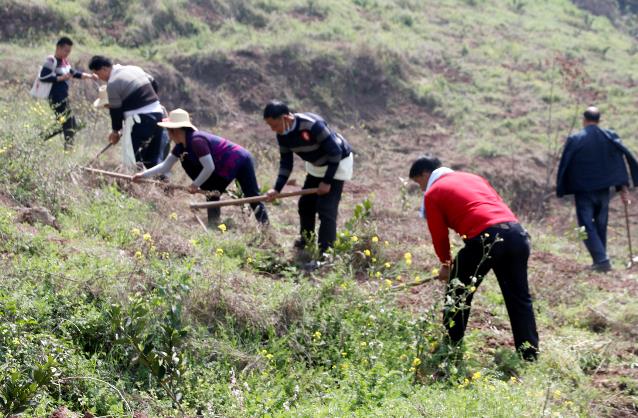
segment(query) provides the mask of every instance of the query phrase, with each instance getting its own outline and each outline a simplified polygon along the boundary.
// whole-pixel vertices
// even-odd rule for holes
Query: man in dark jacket
[[[638,162],[629,150],[624,146],[616,133],[599,127],[600,113],[596,107],[589,107],[584,113],[583,130],[569,137],[564,148],[557,175],[557,193],[559,197],[574,193],[578,225],[585,228],[587,236],[584,242],[593,260],[593,270],[605,272],[611,270],[611,264],[606,252],[606,234],[610,196],[610,187],[614,186],[619,191],[624,205],[629,204],[629,178],[625,163],[625,158],[630,168],[633,185],[638,184]]]

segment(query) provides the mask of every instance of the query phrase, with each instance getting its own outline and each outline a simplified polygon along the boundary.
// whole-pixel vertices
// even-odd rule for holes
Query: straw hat
[[[96,99],[93,103],[94,108],[100,108],[108,105],[109,104],[107,91],[107,87],[108,86],[104,85],[99,87],[98,94],[98,99]]]
[[[170,112],[168,118],[165,118],[157,125],[166,128],[191,128],[194,130],[198,129],[191,123],[189,114],[184,109],[179,108]]]

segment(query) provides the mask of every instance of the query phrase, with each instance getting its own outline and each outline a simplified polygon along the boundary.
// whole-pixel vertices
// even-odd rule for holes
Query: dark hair
[[[600,120],[600,111],[591,109],[587,109],[583,114],[584,119],[588,121],[597,122],[601,121]]]
[[[112,67],[112,63],[111,60],[103,56],[96,55],[91,58],[88,66],[91,71],[97,71],[105,67]]]
[[[286,103],[276,100],[272,100],[265,106],[264,111],[263,118],[265,119],[270,118],[275,119],[290,113],[290,110]]]
[[[56,47],[61,47],[66,45],[71,46],[73,46],[73,41],[68,37],[64,36],[59,39],[56,44]]]
[[[427,155],[418,158],[412,165],[409,172],[409,178],[414,178],[426,172],[431,173],[438,168],[441,167],[441,163],[439,159],[433,156]]]

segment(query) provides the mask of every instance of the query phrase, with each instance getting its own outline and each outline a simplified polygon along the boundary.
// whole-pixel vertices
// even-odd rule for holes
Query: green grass
[[[167,203],[166,198],[111,184],[81,180],[63,189],[64,207],[56,212],[62,231],[40,225],[30,226],[13,222],[15,210],[0,205],[0,266],[4,273],[0,290],[0,376],[5,386],[4,399],[12,399],[7,389],[10,378],[21,388],[36,380],[36,367],[51,373],[28,394],[24,416],[44,416],[60,405],[100,415],[125,416],[135,409],[156,417],[201,412],[206,416],[474,416],[601,416],[628,407],[635,399],[629,377],[616,376],[624,404],[605,403],[610,393],[592,383],[597,371],[624,367],[637,358],[623,350],[631,344],[622,325],[636,320],[630,296],[592,288],[586,274],[555,279],[584,281],[569,288],[570,302],[553,303],[553,290],[533,285],[543,352],[536,364],[523,364],[505,344],[510,338],[505,310],[495,278],[490,275],[478,291],[461,362],[437,354],[443,332],[439,323],[440,302],[401,307],[402,294],[386,290],[389,283],[427,276],[433,252],[429,246],[420,248],[401,241],[384,245],[385,234],[369,216],[375,214],[377,201],[361,206],[342,232],[335,265],[309,278],[273,242],[292,238],[273,208],[273,230],[269,238],[240,222],[225,232],[202,233],[180,209]],[[40,155],[18,154],[12,146],[20,142],[23,149],[32,149],[38,140],[20,127],[37,123],[42,116],[25,112],[26,117],[7,120],[10,135],[2,138],[0,160],[5,165],[10,157],[29,168]],[[536,251],[556,254],[564,262],[575,262],[569,254],[578,243],[574,238],[545,235],[545,226],[530,223]],[[73,160],[83,160],[80,152],[55,159],[41,172],[23,171],[24,185],[37,178],[45,190],[57,184],[60,167],[76,172]],[[547,276],[551,265],[533,262],[530,275],[533,282]],[[42,200],[38,187],[20,195],[25,204]],[[0,178],[4,195],[17,187],[7,176]],[[498,329],[485,325],[482,312],[490,312]],[[432,285],[424,289],[440,301],[440,286]],[[430,377],[438,369],[449,377],[435,383]],[[610,315],[605,321],[591,314],[591,308]],[[412,252],[415,264],[405,262],[404,252]],[[96,131],[83,130],[80,139],[91,137]],[[50,143],[45,149],[52,153],[60,144]],[[361,255],[368,248],[376,260]],[[281,206],[284,215],[295,207]],[[381,242],[371,240],[378,232]]]
[[[332,265],[313,275],[305,275],[288,247],[298,229],[294,201],[269,208],[273,225],[269,232],[258,231],[249,214],[228,208],[223,215],[229,231],[203,233],[186,207],[189,197],[83,177],[79,168],[101,148],[108,125],[105,115],[86,107],[92,89],[74,84],[73,102],[88,127],[79,133],[77,152],[62,155],[59,137],[43,144],[37,140],[42,127],[54,122],[48,108],[26,99],[24,68],[36,68],[58,34],[37,34],[0,44],[4,73],[23,82],[0,93],[0,112],[4,125],[0,140],[0,406],[24,394],[24,416],[46,416],[59,406],[96,415],[130,416],[133,409],[154,416],[220,416],[611,416],[636,410],[634,335],[628,327],[636,321],[630,273],[617,272],[611,277],[593,276],[583,269],[590,261],[575,231],[570,203],[558,204],[543,222],[524,221],[534,239],[529,278],[541,337],[542,356],[536,364],[523,364],[513,353],[507,315],[495,277],[488,276],[477,292],[462,361],[456,363],[442,346],[441,285],[433,282],[411,291],[391,292],[387,286],[429,276],[437,263],[423,224],[413,217],[421,195],[400,184],[409,153],[424,152],[415,140],[435,135],[428,145],[452,161],[505,180],[519,177],[522,182],[538,182],[544,170],[531,164],[531,155],[542,159],[555,134],[566,135],[576,105],[581,106],[592,89],[606,94],[599,102],[607,120],[631,146],[636,146],[634,108],[637,41],[602,17],[589,17],[566,0],[535,2],[480,0],[423,2],[406,0],[208,1],[210,16],[190,12],[188,2],[156,1],[152,11],[142,14],[140,1],[121,2],[122,22],[113,19],[107,1],[32,1],[63,16],[76,43],[72,58],[84,63],[92,53],[102,53],[152,69],[160,62],[172,72],[175,57],[231,63],[262,77],[259,88],[283,95],[294,104],[327,111],[361,151],[361,177],[354,183],[366,192],[344,196],[339,247]],[[232,79],[216,86],[185,74],[192,90],[215,98],[202,113],[215,114],[216,129],[250,148],[258,159],[260,185],[268,185],[277,164],[271,133],[257,126],[259,112],[242,111],[236,103],[246,85]],[[16,206],[43,205],[56,215],[62,229],[15,223]],[[387,89],[385,108],[364,117],[351,96],[376,94],[381,84]],[[566,88],[557,58],[566,57],[590,76],[575,88]],[[623,230],[612,224],[609,251],[616,262],[627,258]],[[298,72],[285,78],[266,67],[270,56],[283,53]],[[368,192],[375,193],[370,211],[355,208]],[[117,151],[102,156],[104,168],[116,167]],[[525,191],[500,190],[509,201]],[[438,382],[430,377],[437,371],[447,376]],[[549,103],[553,103],[552,125],[548,126]],[[334,65],[317,68],[328,56]],[[241,52],[258,54],[241,62]],[[309,89],[295,88],[311,77]],[[405,252],[413,254],[414,264],[405,262]],[[617,278],[629,289],[610,285]],[[124,21],[123,30],[106,33]],[[400,187],[401,199],[391,199]]]

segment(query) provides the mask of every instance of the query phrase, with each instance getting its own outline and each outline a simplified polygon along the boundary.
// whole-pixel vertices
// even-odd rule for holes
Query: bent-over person
[[[534,360],[537,356],[539,342],[531,298],[528,287],[527,265],[530,252],[529,235],[503,200],[484,178],[473,174],[454,171],[442,166],[438,158],[428,156],[417,159],[412,165],[409,174],[410,179],[417,183],[424,192],[424,212],[436,254],[441,263],[439,278],[447,281],[446,300],[444,311],[444,323],[451,341],[458,344],[464,337],[474,293],[490,270],[494,271],[503,295],[510,321],[516,349],[526,360]],[[449,228],[461,235],[465,244],[453,258],[451,252],[449,237]]]
[[[157,94],[155,90],[153,77],[137,66],[129,65],[112,64],[111,60],[102,56],[92,56],[88,68],[107,84],[107,92],[112,131],[109,135],[109,141],[114,144],[124,137],[123,152],[123,158],[125,165],[132,167],[137,162],[141,162],[145,167],[150,168],[160,163],[164,158],[164,149],[162,145],[162,135],[163,129],[157,124],[163,119],[163,111]],[[132,146],[132,155],[127,155],[127,149]]]
[[[260,196],[260,191],[255,173],[253,157],[247,150],[228,140],[204,131],[198,130],[191,122],[189,114],[184,109],[175,109],[169,113],[169,117],[158,124],[167,129],[170,140],[176,144],[171,152],[161,164],[133,176],[133,182],[141,178],[167,174],[179,160],[185,172],[192,179],[192,183],[189,187],[189,192],[195,193],[199,190],[225,192],[227,187],[233,180],[237,180],[243,193],[247,197]],[[251,207],[258,222],[262,224],[268,224],[268,217],[264,203],[252,203]],[[220,221],[220,208],[208,208],[208,223],[210,228]],[[209,201],[219,200],[219,197],[207,197]]]
[[[263,116],[265,121],[276,134],[280,152],[279,173],[274,187],[266,193],[271,201],[279,194],[285,185],[293,169],[293,155],[296,154],[304,160],[307,173],[303,189],[318,188],[318,193],[300,197],[298,204],[298,211],[300,219],[300,237],[295,242],[295,247],[304,248],[309,238],[314,236],[317,214],[320,221],[318,236],[318,245],[322,253],[332,247],[336,239],[338,209],[342,193],[344,182],[351,179],[353,170],[353,158],[351,146],[340,134],[331,129],[321,116],[311,113],[292,113],[287,105],[279,101],[272,101],[265,107]]]

